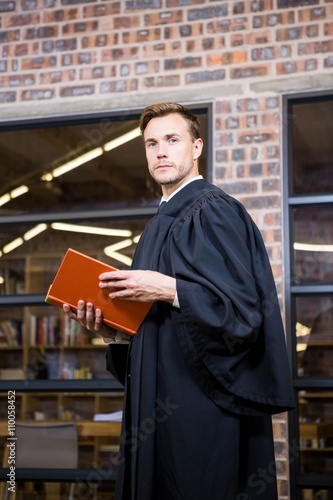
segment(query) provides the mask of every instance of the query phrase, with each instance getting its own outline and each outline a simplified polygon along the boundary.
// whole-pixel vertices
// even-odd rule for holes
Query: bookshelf
[[[8,307],[0,306],[0,380],[3,387],[27,387],[27,391],[16,390],[16,421],[39,422],[76,421],[79,431],[79,469],[97,469],[107,455],[116,457],[119,445],[120,422],[94,422],[94,415],[99,414],[108,414],[121,411],[123,403],[123,392],[121,387],[114,389],[113,378],[106,370],[105,365],[106,345],[99,336],[80,329],[78,324],[68,319],[60,308],[44,303],[43,298],[61,262],[64,252],[59,252],[51,254],[2,258],[0,262],[0,274],[7,277],[0,287],[2,297],[23,297],[21,305],[17,305],[15,299]],[[7,416],[6,411],[7,392],[0,392],[0,424],[5,425]],[[24,303],[24,295],[39,294],[41,299],[35,304]],[[44,383],[44,390],[34,388],[35,384]],[[3,451],[5,447],[1,446],[1,464],[4,460]],[[1,436],[0,440],[5,444],[5,436]],[[10,275],[10,285],[6,281]],[[93,257],[101,258],[98,253]],[[70,389],[65,386],[70,382]],[[74,389],[78,383],[78,390]]]

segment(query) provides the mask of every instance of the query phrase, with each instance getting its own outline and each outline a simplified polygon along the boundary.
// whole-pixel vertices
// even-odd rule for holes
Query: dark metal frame
[[[156,207],[105,210],[46,213],[34,213],[1,217],[0,226],[8,226],[46,222],[56,221],[79,221],[133,219],[148,219],[156,213]],[[0,393],[5,393],[10,390],[14,390],[19,393],[30,392],[86,392],[100,392],[123,391],[123,387],[115,380],[106,379],[102,380],[32,380],[0,381]],[[0,131],[17,130],[24,128],[33,128],[85,123],[94,123],[98,120],[111,117],[116,121],[139,119],[142,110],[138,108],[120,109],[88,113],[76,113],[71,116],[62,114],[43,117],[22,119],[11,119],[0,122]],[[83,481],[88,483],[92,477],[96,481],[97,469],[60,470],[36,469],[16,470],[16,480],[51,482]],[[184,103],[197,114],[207,114],[206,165],[206,180],[213,181],[213,101],[208,101]],[[45,296],[41,294],[25,294],[23,295],[14,295],[0,296],[0,307],[45,305]],[[105,471],[101,471],[99,476],[103,482],[115,481],[116,474],[113,470],[105,476]],[[8,468],[0,468],[0,481],[7,481]]]
[[[292,247],[293,241],[292,210],[295,207],[325,204],[333,204],[333,195],[303,196],[292,197],[292,171],[291,152],[292,130],[292,105],[298,102],[313,102],[333,96],[333,90],[309,92],[283,95],[282,118],[283,127],[282,131],[283,149],[283,199],[284,263],[286,271],[284,285],[286,329],[288,352],[292,373],[296,403],[298,399],[298,391],[313,389],[333,389],[333,378],[310,378],[298,377],[297,370],[296,347],[296,341],[294,329],[295,321],[295,298],[301,295],[333,293],[333,284],[296,286],[292,285],[293,255]],[[331,475],[301,474],[300,467],[299,438],[299,412],[297,407],[293,412],[290,412],[288,422],[290,451],[289,455],[290,469],[290,497],[294,500],[302,500],[302,489],[309,488],[316,488],[333,489],[333,479]]]

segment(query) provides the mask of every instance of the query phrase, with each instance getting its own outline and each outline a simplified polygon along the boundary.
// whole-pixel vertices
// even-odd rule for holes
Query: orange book
[[[115,329],[128,333],[132,335],[136,333],[149,310],[152,304],[143,302],[123,300],[119,299],[111,299],[108,295],[108,291],[99,287],[99,275],[103,272],[115,271],[116,268],[101,262],[86,255],[69,248],[66,253],[55,277],[53,282],[50,286],[46,296],[45,301],[50,304],[61,307],[66,302],[76,313],[78,300],[83,300],[86,302],[91,302],[95,308],[100,308],[103,314],[104,322]]]

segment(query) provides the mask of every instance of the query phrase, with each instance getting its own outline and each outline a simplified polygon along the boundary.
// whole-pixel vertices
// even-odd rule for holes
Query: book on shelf
[[[22,341],[22,326],[21,322],[14,320],[4,320],[0,322],[0,329],[2,333],[2,339],[10,346],[17,346],[21,345]]]
[[[108,413],[96,413],[94,416],[93,420],[96,422],[121,422],[123,413],[122,410],[112,412]]]
[[[54,346],[59,344],[60,340],[60,320],[58,316],[52,315],[37,316],[37,315],[30,313],[29,318],[29,345],[32,346],[36,345],[43,346]]]
[[[77,312],[77,304],[79,300],[92,303],[95,308],[101,309],[103,316],[104,322],[113,328],[134,335],[138,329],[148,312],[152,304],[150,303],[117,299],[111,299],[108,294],[109,292],[99,287],[99,275],[104,272],[112,272],[118,269],[111,266],[70,248],[69,248],[64,257],[52,284],[50,286],[45,299],[47,303],[60,307],[65,303],[69,304],[73,311]]]

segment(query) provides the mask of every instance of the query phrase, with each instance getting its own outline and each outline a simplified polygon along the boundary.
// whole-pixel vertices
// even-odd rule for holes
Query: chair
[[[54,423],[24,423],[16,422],[16,435],[15,466],[17,468],[77,469],[78,464],[78,437],[76,424],[72,422]],[[71,483],[69,495],[69,500],[74,500],[75,483]],[[6,488],[5,500],[7,500],[9,492]]]

